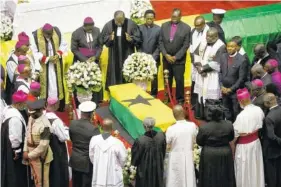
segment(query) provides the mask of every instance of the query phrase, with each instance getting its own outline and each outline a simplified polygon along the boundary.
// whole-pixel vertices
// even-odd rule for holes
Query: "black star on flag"
[[[146,105],[150,105],[151,107],[151,104],[147,101],[152,100],[154,100],[154,98],[145,98],[140,95],[139,95],[134,99],[123,100],[122,102],[131,102],[128,107],[129,107],[136,104],[141,104],[141,103]]]

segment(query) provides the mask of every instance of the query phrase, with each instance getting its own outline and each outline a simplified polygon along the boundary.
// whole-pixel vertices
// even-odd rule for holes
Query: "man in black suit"
[[[147,10],[144,15],[146,22],[145,24],[139,26],[139,27],[141,34],[141,44],[138,48],[138,52],[143,52],[152,55],[157,64],[157,71],[160,64],[160,57],[159,40],[160,30],[161,30],[160,26],[154,24],[155,14],[156,13],[152,10]],[[155,97],[157,96],[158,90],[158,73],[157,73],[152,82],[151,89],[151,95]]]
[[[186,52],[189,47],[190,43],[190,34],[191,30],[190,26],[181,21],[181,9],[174,9],[172,15],[171,20],[163,24],[161,28],[160,35],[160,49],[163,55],[163,63],[164,69],[169,70],[169,85],[171,89],[172,87],[173,77],[175,77],[176,85],[176,99],[181,105],[184,101],[184,77],[186,57]]]
[[[267,73],[264,69],[261,64],[258,64],[254,65],[251,69],[251,73],[252,79],[261,79],[263,82],[264,86],[265,86],[272,83],[272,79],[271,75]]]
[[[230,111],[225,114],[227,119],[231,121],[235,121],[237,114],[238,116],[239,110],[239,104],[237,100],[236,91],[238,89],[244,87],[244,83],[247,79],[248,65],[247,61],[242,55],[237,52],[237,44],[233,41],[231,41],[227,43],[227,53],[222,55],[220,59],[221,71],[221,77],[220,75],[222,87],[221,89],[223,96],[222,94],[223,103],[224,107],[228,108]]]
[[[218,31],[218,33],[219,39],[225,43],[226,43],[225,36],[224,32],[221,26],[222,20],[223,22],[224,15],[226,12],[225,10],[221,9],[212,9],[213,17],[213,21],[207,23],[207,24],[209,27],[213,27],[217,29]]]
[[[248,65],[248,74],[247,78],[248,82],[250,79],[250,75],[251,65],[250,60],[247,54],[242,45],[242,38],[239,36],[235,36],[230,40],[236,43],[237,45],[237,49],[238,53],[242,55],[242,56],[246,58]]]
[[[79,104],[79,109],[81,112],[81,119],[71,121],[69,129],[70,138],[72,142],[72,154],[69,163],[72,168],[72,178],[73,184],[72,182],[73,187],[91,187],[92,177],[92,165],[89,158],[89,146],[91,138],[96,135],[100,134],[98,128],[95,128],[91,122],[92,116],[94,111],[96,107],[95,103],[91,101],[87,101]]]
[[[277,105],[277,101],[275,95],[269,93],[264,96],[264,103],[267,108],[269,108],[269,112],[266,117],[265,119],[266,133],[264,139],[263,147],[265,160],[265,172],[267,180],[267,186],[270,187],[280,187],[281,185],[281,114],[281,107]]]
[[[267,113],[267,109],[264,104],[263,98],[266,93],[263,82],[259,79],[256,79],[251,82],[251,89],[252,103],[257,106],[258,106],[263,110],[266,115]]]
[[[256,64],[260,64],[264,67],[266,63],[269,59],[273,59],[272,58],[267,51],[266,46],[263,44],[258,44],[254,47],[254,51],[255,57],[254,55],[252,66]]]

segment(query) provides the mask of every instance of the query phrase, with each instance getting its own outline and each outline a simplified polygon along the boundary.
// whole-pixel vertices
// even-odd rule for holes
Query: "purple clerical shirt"
[[[281,94],[281,74],[278,70],[277,72],[273,72],[271,75],[272,79],[272,81],[276,86],[277,87],[280,94]]]
[[[172,23],[170,33],[170,41],[173,41],[175,34],[177,30],[177,24]]]

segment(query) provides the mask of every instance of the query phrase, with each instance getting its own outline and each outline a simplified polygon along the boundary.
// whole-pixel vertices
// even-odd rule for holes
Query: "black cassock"
[[[149,131],[135,141],[132,150],[132,165],[137,166],[136,183],[136,187],[164,187],[163,175],[164,171],[164,160],[166,148],[166,142],[164,133],[160,132],[153,131]]]
[[[52,134],[50,142],[50,146],[52,150],[53,154],[53,160],[50,164],[50,187],[69,187],[69,180],[68,161],[66,142],[61,142],[56,135]],[[49,119],[52,125],[52,122],[55,120]]]
[[[234,138],[234,130],[231,122],[227,121],[223,121],[215,122],[213,121],[206,124],[200,126],[198,135],[197,136],[197,144],[203,147],[201,153],[200,159],[199,174],[199,187],[236,187],[235,181],[234,162],[231,149],[229,144]]]
[[[1,131],[1,186],[6,187],[28,187],[28,181],[31,187],[30,174],[29,172],[29,179],[27,174],[28,170],[30,173],[28,166],[22,164],[22,152],[19,153],[19,157],[17,160],[13,160],[14,156],[15,157],[9,137],[9,120],[12,118],[8,119],[3,123],[2,122]],[[22,142],[24,142],[25,132],[25,128],[23,123],[22,125],[22,138],[23,136]],[[23,143],[22,143],[19,148],[23,149]]]
[[[220,40],[222,40],[226,45],[226,41],[224,32],[222,28],[219,24],[217,24],[213,21],[209,22],[206,24],[210,27],[213,27],[217,29],[218,31],[218,36]]]
[[[109,21],[104,27],[102,31],[102,38],[103,44],[105,44],[109,51],[108,52],[108,60],[105,89],[108,89],[108,86],[125,83],[124,82],[123,75],[122,71],[124,62],[130,54],[131,54],[135,52],[135,47],[141,44],[141,37],[140,32],[138,27],[134,22],[129,19],[126,18],[123,25],[122,26],[121,36],[117,36],[117,28],[118,28],[115,23],[114,20]],[[126,39],[125,32],[126,32],[131,36],[132,40],[132,41],[128,42]],[[111,35],[113,31],[115,33],[114,40],[110,40]]]

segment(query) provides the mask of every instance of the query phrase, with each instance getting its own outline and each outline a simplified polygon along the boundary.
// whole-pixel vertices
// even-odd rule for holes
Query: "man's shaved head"
[[[107,118],[106,117],[103,121],[103,130],[106,132],[111,132],[113,129],[113,121],[111,119]]]
[[[182,106],[181,105],[177,105],[173,107],[173,114],[176,120],[181,120],[185,119],[185,112]]]
[[[203,30],[205,26],[205,20],[203,16],[197,16],[194,21],[194,25],[195,29],[199,32]]]
[[[207,31],[207,34],[206,39],[208,44],[212,44],[216,42],[218,39],[218,30],[216,28],[212,27]]]
[[[116,25],[118,26],[122,26],[124,23],[125,19],[125,15],[123,11],[119,10],[115,12],[114,15],[114,20]]]
[[[119,10],[114,13],[114,17],[115,19],[118,15],[118,18],[120,16],[121,17],[125,17],[125,13],[123,11]]]
[[[254,48],[254,52],[255,56],[259,58],[263,58],[266,54],[267,53],[266,48],[264,44],[257,44]]]
[[[268,94],[265,94],[263,98],[264,104],[267,108],[270,108],[277,105],[277,99],[275,95],[271,93],[266,93]]]

